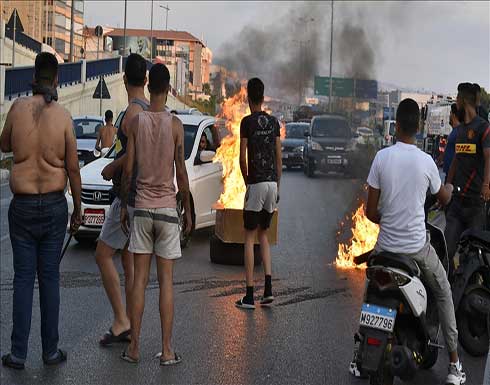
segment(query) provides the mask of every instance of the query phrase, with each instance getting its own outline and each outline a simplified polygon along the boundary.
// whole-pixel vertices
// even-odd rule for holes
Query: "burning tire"
[[[229,243],[225,243],[220,240],[215,234],[210,239],[210,259],[212,263],[228,265],[237,265],[244,266],[244,244]],[[254,265],[259,265],[262,263],[262,259],[259,245],[254,245]]]

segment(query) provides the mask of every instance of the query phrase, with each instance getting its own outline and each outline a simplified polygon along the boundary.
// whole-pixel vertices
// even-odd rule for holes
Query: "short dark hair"
[[[476,107],[476,96],[477,92],[476,89],[473,84],[466,82],[464,83],[460,83],[458,86],[458,96],[465,102],[469,104],[474,107]]]
[[[473,87],[475,91],[476,94],[481,93],[481,88],[479,84],[475,83],[473,83]]]
[[[253,103],[256,104],[262,103],[264,98],[264,83],[258,78],[253,78],[248,81],[247,86],[247,92],[249,100]]]
[[[142,56],[138,54],[133,53],[128,56],[126,61],[125,68],[125,74],[128,84],[132,86],[139,87],[144,86],[147,68],[146,60]]]
[[[34,78],[36,83],[47,84],[52,85],[56,78],[58,71],[58,62],[55,56],[48,52],[41,52],[36,56],[35,63],[35,67]]]
[[[159,94],[163,93],[168,90],[169,85],[170,81],[170,74],[168,69],[165,65],[161,63],[157,63],[152,66],[149,73],[149,89],[151,93]]]
[[[413,136],[417,133],[419,125],[420,115],[420,110],[418,104],[412,99],[408,98],[401,101],[401,102],[398,106],[396,113],[396,121],[399,125],[402,132],[407,135]]]
[[[112,121],[113,119],[113,112],[111,110],[107,110],[105,113],[105,119],[106,123],[108,121]]]
[[[458,110],[456,102],[455,104],[454,102],[451,106],[451,113],[455,115],[457,115]]]

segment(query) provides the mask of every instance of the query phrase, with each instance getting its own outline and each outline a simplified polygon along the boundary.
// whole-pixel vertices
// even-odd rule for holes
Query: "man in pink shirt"
[[[145,291],[148,281],[152,255],[156,256],[158,277],[160,288],[160,309],[163,345],[160,361],[160,365],[173,365],[181,362],[181,357],[172,349],[171,342],[174,306],[173,301],[173,260],[181,257],[179,222],[176,207],[176,193],[174,181],[175,172],[179,191],[182,196],[185,213],[185,233],[190,232],[192,225],[188,178],[184,161],[184,134],[182,122],[175,116],[166,111],[165,106],[169,89],[170,73],[164,64],[154,64],[149,73],[150,109],[136,115],[130,124],[127,149],[127,158],[123,178],[121,198],[122,202],[121,219],[123,229],[128,232],[128,222],[127,201],[131,178],[135,166],[137,170],[135,206],[131,231],[129,249],[134,255],[134,283],[131,295],[131,342],[127,350],[122,353],[121,358],[129,363],[137,363],[139,359],[139,346],[141,326],[145,300]]]

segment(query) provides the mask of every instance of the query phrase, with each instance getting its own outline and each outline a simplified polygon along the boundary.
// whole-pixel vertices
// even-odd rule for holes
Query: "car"
[[[374,135],[373,130],[367,127],[358,127],[356,131],[357,143],[366,145],[372,143],[374,143]]]
[[[97,158],[94,152],[98,133],[101,127],[105,125],[103,117],[98,116],[77,116],[72,118],[77,144],[77,150],[80,168],[92,162]]]
[[[177,115],[198,115],[202,116],[203,114],[196,108],[188,108],[190,109],[178,110],[172,110],[171,112]]]
[[[282,145],[282,161],[283,165],[290,169],[294,167],[303,167],[303,156],[304,144],[305,140],[304,135],[305,130],[308,129],[309,125],[308,123],[288,123],[285,125],[286,131],[286,137],[281,141]]]
[[[216,152],[212,151],[201,151],[200,158],[203,164],[195,165],[195,159],[197,155],[200,138],[204,132],[208,139],[208,144],[212,150],[218,147],[220,143],[214,143],[215,138],[217,138],[214,117],[194,115],[182,115],[177,117],[182,121],[184,129],[184,141],[185,163],[189,179],[193,225],[193,230],[215,226],[215,211],[212,207],[218,200],[222,191],[222,164],[211,162]],[[101,175],[103,168],[113,160],[115,156],[114,145],[105,156],[92,162],[81,169],[82,191],[82,225],[74,237],[78,242],[94,242],[99,235],[111,202],[110,191],[112,187],[112,182],[104,180]],[[183,209],[181,197],[177,193],[177,210],[179,215],[181,230],[183,230]],[[73,200],[69,188],[66,194],[70,216],[73,211]],[[189,241],[190,235],[186,236],[181,232],[181,243],[184,248]]]
[[[309,177],[313,177],[317,170],[325,172],[333,171],[348,174],[349,172],[350,155],[355,148],[355,142],[347,120],[344,116],[330,114],[332,115],[321,115],[313,117],[311,123],[305,133],[306,139],[304,146],[303,156],[304,162],[303,169],[305,174]]]

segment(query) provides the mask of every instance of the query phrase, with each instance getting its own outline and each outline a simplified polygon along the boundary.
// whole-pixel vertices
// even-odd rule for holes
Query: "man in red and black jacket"
[[[458,118],[461,123],[457,130],[455,153],[448,175],[447,182],[453,184],[456,192],[447,214],[446,221],[445,237],[447,242],[448,252],[450,263],[450,277],[454,271],[454,258],[461,234],[469,228],[482,228],[485,220],[483,202],[490,200],[490,132],[489,123],[477,115],[476,107],[476,89],[471,83],[460,83],[458,87],[457,105],[458,109]]]

